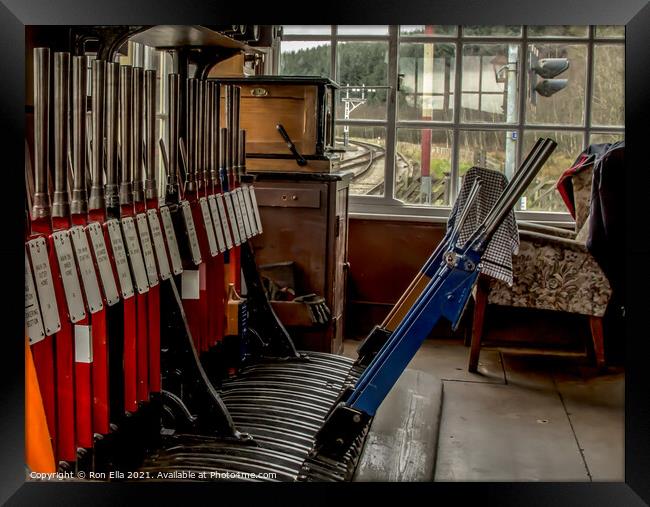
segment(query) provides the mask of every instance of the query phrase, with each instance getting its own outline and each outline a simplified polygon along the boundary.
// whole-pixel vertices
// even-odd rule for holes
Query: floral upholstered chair
[[[469,364],[469,371],[476,371],[480,352],[485,310],[488,303],[507,306],[544,309],[588,316],[597,366],[602,369],[605,365],[602,318],[606,310],[611,293],[610,285],[605,275],[586,247],[593,164],[589,164],[571,176],[576,223],[574,231],[518,221],[520,233],[520,245],[518,255],[513,256],[513,286],[509,287],[506,283],[495,279],[482,278],[477,285]]]

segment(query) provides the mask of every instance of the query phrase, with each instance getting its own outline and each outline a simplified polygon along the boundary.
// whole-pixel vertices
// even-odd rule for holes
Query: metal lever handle
[[[182,173],[182,181],[184,181],[184,191],[188,190],[191,191],[195,190],[194,181],[194,174],[190,170],[188,164],[188,157],[184,139],[179,137],[179,143],[180,159],[181,163],[179,165]]]
[[[72,198],[70,204],[70,210],[72,214],[87,214],[86,172],[86,105],[87,71],[86,56],[74,56],[72,63],[72,153],[73,185]]]
[[[33,198],[32,217],[37,218],[49,218],[51,211],[47,175],[48,146],[49,136],[48,128],[49,124],[50,68],[50,53],[49,48],[34,48],[34,55],[34,174],[35,192]]]
[[[476,179],[473,183],[468,194],[465,205],[454,225],[451,234],[452,241],[449,243],[453,248],[460,235],[465,222],[469,216],[469,212],[479,192],[481,185],[480,179]]]
[[[163,138],[159,138],[159,145],[161,156],[162,163],[164,172],[168,178],[170,174],[170,170],[169,163],[166,149]]]
[[[67,166],[69,115],[69,85],[70,55],[66,53],[55,53],[54,58],[54,147],[55,157],[54,167],[55,183],[52,207],[52,217],[68,217],[70,210],[68,191]]]
[[[299,166],[303,166],[307,165],[307,162],[301,154],[297,150],[295,146],[282,124],[277,124],[276,127],[278,131],[285,141],[288,147],[296,159],[296,161]]]

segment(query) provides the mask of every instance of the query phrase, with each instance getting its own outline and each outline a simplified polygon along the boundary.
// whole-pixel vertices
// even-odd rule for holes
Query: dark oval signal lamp
[[[568,86],[568,79],[554,79],[559,75],[566,71],[569,67],[570,63],[568,58],[538,58],[536,51],[529,51],[529,70],[530,80],[529,97],[532,105],[536,105],[536,95],[538,94],[544,97],[549,97]]]
[[[544,58],[538,60],[536,64],[533,68],[537,75],[544,79],[554,78],[569,68],[569,60],[566,58]]]
[[[549,97],[566,87],[568,83],[568,79],[544,79],[538,83],[535,87],[535,91],[541,95],[545,97]]]

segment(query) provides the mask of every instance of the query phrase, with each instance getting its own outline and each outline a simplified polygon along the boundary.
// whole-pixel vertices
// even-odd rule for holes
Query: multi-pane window
[[[566,209],[555,188],[556,181],[588,144],[624,140],[624,26],[465,26],[433,25],[372,26],[332,26],[284,27],[279,69],[280,74],[325,75],[342,85],[337,98],[337,143],[346,147],[342,166],[353,173],[351,188],[351,210],[364,213],[445,215],[458,192],[462,176],[473,164],[500,170],[510,179],[537,138],[548,136],[558,141],[558,147],[520,200],[517,210],[539,220],[569,220]]]
[[[343,25],[327,27],[326,26],[284,26],[280,50],[278,72],[284,75],[317,75],[333,78],[340,86],[336,94],[336,108],[337,127],[335,133],[337,145],[346,147],[341,163],[342,169],[351,171],[354,175],[351,185],[351,193],[366,198],[386,197],[385,176],[388,169],[393,170],[393,164],[387,162],[394,152],[394,128],[388,137],[389,125],[394,125],[394,110],[390,107],[395,75],[390,68],[394,59],[390,53],[392,27],[385,25]]]
[[[354,25],[286,25],[280,45],[277,70],[280,75],[328,76],[340,84],[336,97],[336,143],[345,149],[341,166],[352,173],[351,210],[357,213],[446,215],[458,192],[463,174],[474,164],[498,170],[510,178],[536,139],[547,135],[557,141],[559,146],[522,197],[517,210],[543,220],[568,220],[566,209],[555,188],[556,181],[588,144],[617,142],[624,139],[624,26],[593,26],[556,25],[552,26]],[[172,70],[170,54],[147,47],[141,56],[145,67],[159,70],[157,137],[167,138],[167,106],[166,75]],[[568,62],[568,67],[555,76],[540,75],[541,62],[559,59]],[[165,174],[160,156],[160,191],[164,190]]]

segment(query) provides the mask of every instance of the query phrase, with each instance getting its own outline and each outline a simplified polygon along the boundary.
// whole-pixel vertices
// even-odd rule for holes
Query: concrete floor
[[[375,418],[355,480],[458,481],[624,481],[624,375],[622,371],[612,371],[600,376],[579,360],[514,355],[487,349],[482,349],[478,374],[467,373],[468,349],[458,340],[427,340],[411,362],[408,369],[382,405]],[[354,357],[358,341],[345,341],[345,354]]]

